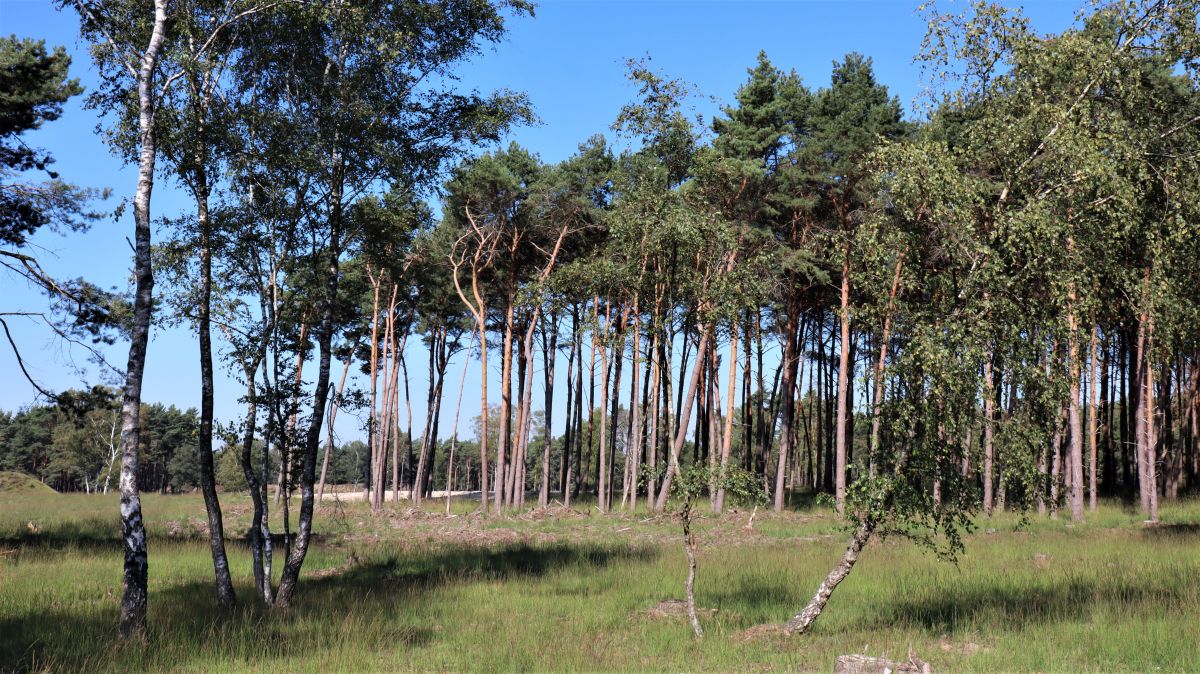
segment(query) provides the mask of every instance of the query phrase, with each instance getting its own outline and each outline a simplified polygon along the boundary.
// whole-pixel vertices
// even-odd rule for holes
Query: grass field
[[[802,605],[844,548],[845,537],[828,511],[810,508],[777,516],[758,512],[752,531],[746,530],[747,512],[702,521],[698,598],[707,637],[697,642],[683,616],[660,616],[653,610],[659,601],[681,597],[686,568],[675,522],[643,513],[605,516],[575,510],[481,518],[460,502],[450,518],[434,503],[426,513],[399,505],[373,517],[362,502],[321,506],[315,527],[320,539],[309,554],[296,604],[286,612],[263,609],[250,596],[249,554],[239,541],[229,548],[242,605],[228,616],[216,611],[200,496],[145,496],[144,506],[150,532],[150,646],[116,646],[121,563],[115,497],[25,491],[0,493],[0,670],[97,671],[548,671],[830,671],[836,655],[856,652],[905,659],[910,651],[940,671],[1200,671],[1200,502],[1164,505],[1162,526],[1146,528],[1134,512],[1117,503],[1106,504],[1083,525],[1005,515],[982,523],[957,566],[938,561],[904,541],[872,542],[810,635],[791,639],[747,628],[783,621]],[[248,498],[223,496],[230,537],[240,541],[248,519]]]

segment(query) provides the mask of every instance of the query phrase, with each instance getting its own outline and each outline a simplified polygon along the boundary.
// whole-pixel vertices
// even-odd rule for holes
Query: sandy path
[[[331,501],[335,500],[356,502],[365,500],[365,495],[362,489],[334,492],[327,489],[324,496],[325,501]],[[452,498],[465,498],[475,500],[479,500],[479,491],[451,491]],[[428,499],[443,499],[447,496],[445,490],[434,490]],[[409,501],[407,488],[399,492],[399,501]],[[390,489],[384,491],[385,501],[396,501]]]

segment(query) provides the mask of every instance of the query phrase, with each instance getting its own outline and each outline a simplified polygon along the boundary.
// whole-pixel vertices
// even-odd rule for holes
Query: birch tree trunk
[[[806,633],[819,616],[838,585],[847,577],[856,563],[861,552],[873,532],[874,524],[868,519],[859,525],[840,561],[829,573],[805,608],[785,623],[784,630],[789,635]]]
[[[133,317],[122,404],[122,463],[119,482],[120,496],[120,515],[123,545],[123,590],[119,628],[121,639],[147,639],[148,557],[145,526],[143,521],[138,482],[141,392],[151,322],[153,281],[151,250],[151,200],[157,151],[154,125],[157,106],[154,89],[155,74],[164,43],[167,19],[167,0],[154,0],[154,20],[150,40],[140,59],[136,73],[139,108],[138,128],[140,147],[137,187],[134,200],[135,234],[134,276],[136,285]]]
[[[264,572],[265,564],[263,527],[265,516],[265,506],[264,482],[259,480],[259,475],[254,469],[252,456],[257,415],[258,396],[255,382],[258,362],[250,366],[244,365],[247,387],[247,408],[244,433],[241,451],[241,463],[252,501],[252,518],[248,533],[252,558],[255,586],[260,597],[268,606],[272,601],[270,579]]]

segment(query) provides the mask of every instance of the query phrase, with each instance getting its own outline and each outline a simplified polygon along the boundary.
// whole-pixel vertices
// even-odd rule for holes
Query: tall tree
[[[22,136],[60,118],[65,101],[83,92],[77,80],[67,77],[71,59],[60,46],[48,53],[42,41],[0,36],[0,142],[0,265],[49,295],[58,307],[71,308],[69,322],[96,337],[102,328],[111,327],[114,297],[81,280],[67,281],[51,277],[40,265],[35,254],[30,251],[29,237],[43,228],[64,232],[83,230],[100,216],[88,208],[94,199],[107,196],[109,192],[80,188],[62,180],[51,167],[55,159],[43,149],[32,147]],[[11,315],[43,320],[59,337],[72,338],[62,325],[42,315],[22,311],[15,314],[0,309],[0,324],[23,375],[40,394],[51,401],[55,396],[32,377],[4,318]]]
[[[172,75],[163,76],[159,66],[167,38],[167,0],[155,0],[150,10],[142,3],[92,3],[81,0],[67,0],[80,14],[82,36],[100,46],[92,52],[103,77],[103,87],[91,96],[91,103],[116,117],[116,139],[136,138],[125,157],[136,157],[138,176],[133,202],[134,218],[134,266],[135,292],[122,405],[122,466],[120,478],[120,512],[124,550],[124,574],[119,632],[122,638],[146,639],[146,622],[148,563],[146,537],[137,478],[140,437],[141,392],[152,312],[151,201],[158,155],[156,118],[163,90],[175,81]],[[136,133],[124,113],[130,100],[136,100]],[[125,95],[136,91],[136,99]]]
[[[283,607],[291,602],[311,537],[316,459],[327,399],[337,297],[348,207],[363,193],[389,184],[418,194],[428,189],[447,159],[465,150],[469,143],[493,139],[513,122],[529,117],[523,97],[501,92],[489,97],[455,92],[452,68],[479,51],[480,45],[503,37],[507,14],[528,14],[532,8],[524,2],[493,3],[476,0],[461,0],[430,7],[414,2],[323,3],[315,5],[287,5],[253,20],[254,43],[239,64],[238,77],[245,95],[270,112],[275,121],[263,133],[285,139],[292,152],[259,159],[283,165],[296,182],[312,188],[304,194],[304,215],[314,243],[307,262],[322,288],[314,327],[317,371],[308,426],[299,448],[301,502],[297,533],[288,555],[275,603]]]

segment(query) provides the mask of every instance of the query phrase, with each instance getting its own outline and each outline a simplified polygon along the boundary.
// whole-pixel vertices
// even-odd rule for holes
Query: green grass
[[[43,494],[56,493],[53,489],[36,478],[20,472],[8,471],[0,471],[0,494],[31,494],[36,493]]]
[[[648,611],[660,600],[681,597],[685,563],[676,522],[644,513],[601,516],[591,509],[480,518],[463,502],[448,519],[439,501],[423,513],[401,507],[373,517],[360,502],[322,507],[317,518],[318,543],[310,553],[296,603],[287,611],[265,610],[250,595],[249,551],[237,540],[244,532],[249,502],[244,497],[223,496],[232,538],[230,549],[241,606],[221,617],[213,598],[211,562],[202,536],[203,506],[199,496],[145,496],[151,555],[150,647],[115,645],[120,584],[120,549],[114,496],[2,494],[0,498],[0,670],[156,671],[595,671],[829,671],[836,655],[863,652],[903,659],[910,650],[940,671],[1196,671],[1200,659],[1200,502],[1164,505],[1162,527],[1144,528],[1136,512],[1108,503],[1084,525],[1003,515],[981,525],[957,566],[942,563],[903,541],[872,542],[810,635],[791,639],[769,634],[749,639],[745,629],[764,623],[780,623],[801,606],[842,551],[844,536],[829,513],[819,510],[756,515],[754,532],[744,530],[747,512],[702,521],[698,603],[717,612],[703,618],[706,639],[694,641],[685,619],[653,617]]]

